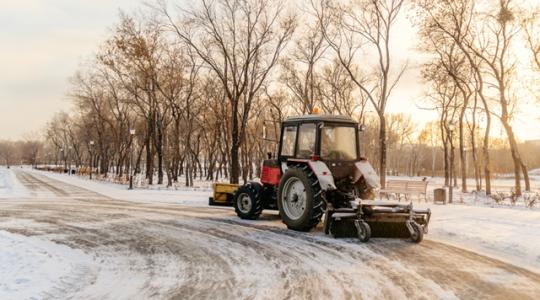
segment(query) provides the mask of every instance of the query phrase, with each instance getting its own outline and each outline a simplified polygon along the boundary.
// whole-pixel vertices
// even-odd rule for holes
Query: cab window
[[[281,155],[284,156],[293,156],[294,154],[296,138],[297,130],[296,126],[287,126],[284,128],[282,142]]]
[[[309,158],[315,153],[316,131],[316,125],[312,123],[306,123],[299,126],[298,141],[298,145],[297,158]]]
[[[321,155],[323,159],[332,160],[355,160],[357,157],[356,132],[356,128],[351,126],[326,126],[321,129]]]

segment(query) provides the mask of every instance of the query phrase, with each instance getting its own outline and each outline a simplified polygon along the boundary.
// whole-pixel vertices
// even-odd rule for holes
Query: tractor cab
[[[311,169],[314,168],[322,170],[319,177],[325,176],[332,190],[342,186],[341,181],[351,183],[349,179],[355,175],[355,164],[365,159],[360,159],[359,132],[361,128],[352,118],[343,116],[311,114],[311,115],[287,118],[281,125],[280,137],[278,141],[277,156],[263,161],[261,183],[266,186],[277,187],[282,176],[289,167],[307,166]],[[373,170],[369,173],[373,177],[370,183],[377,187],[378,178]],[[350,190],[350,186],[345,189]]]
[[[353,169],[354,163],[360,159],[359,135],[358,137],[359,127],[358,123],[347,117],[342,116],[324,115],[308,115],[304,116],[290,118],[282,123],[280,145],[278,151],[277,160],[281,163],[288,163],[289,161],[308,160],[325,162],[335,178],[340,179],[350,175]]]

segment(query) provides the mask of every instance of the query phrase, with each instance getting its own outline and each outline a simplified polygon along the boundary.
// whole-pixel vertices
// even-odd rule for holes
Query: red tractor
[[[278,209],[282,220],[290,230],[308,231],[315,227],[324,215],[324,231],[335,236],[351,236],[351,232],[365,242],[372,236],[407,236],[416,242],[420,242],[427,231],[430,215],[430,210],[413,210],[411,205],[388,203],[374,201],[375,191],[379,186],[379,178],[368,161],[360,156],[360,145],[359,134],[362,130],[358,123],[348,117],[340,116],[311,114],[305,116],[288,118],[282,124],[277,156],[263,161],[262,172],[260,182],[250,182],[237,188],[233,194],[222,198],[231,202],[238,216],[243,219],[257,219],[264,209]],[[210,204],[218,204],[216,195],[219,191],[215,187],[215,195]]]

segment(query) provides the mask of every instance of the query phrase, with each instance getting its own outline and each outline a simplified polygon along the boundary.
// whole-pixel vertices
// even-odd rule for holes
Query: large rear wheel
[[[323,213],[323,203],[322,192],[316,177],[307,166],[304,168],[290,167],[282,177],[280,181],[278,192],[278,207],[283,221],[289,229],[300,231],[309,231],[319,223]]]

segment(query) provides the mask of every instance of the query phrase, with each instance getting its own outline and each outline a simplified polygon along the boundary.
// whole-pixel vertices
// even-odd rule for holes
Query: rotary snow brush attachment
[[[358,202],[353,202],[352,208],[343,208],[337,209],[327,208],[324,227],[326,233],[338,238],[343,237],[357,237],[363,242],[367,242],[370,237],[409,238],[416,243],[423,241],[423,235],[427,234],[431,213],[430,209],[413,209],[412,203],[408,204],[401,204],[379,201],[360,201]]]

